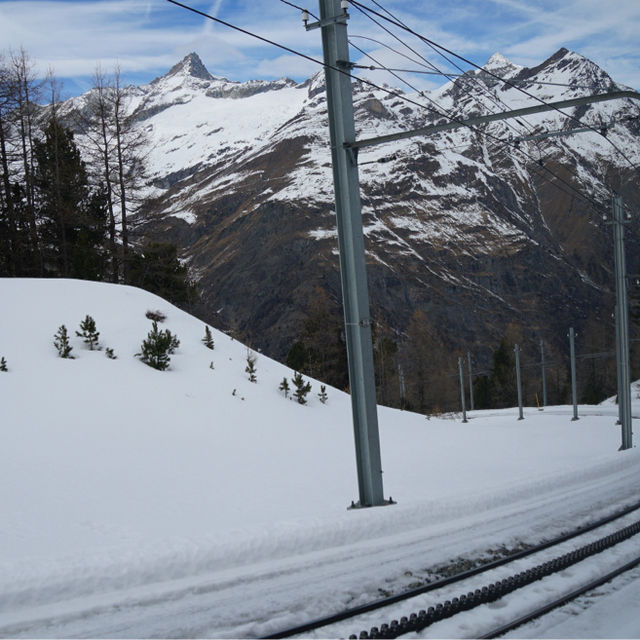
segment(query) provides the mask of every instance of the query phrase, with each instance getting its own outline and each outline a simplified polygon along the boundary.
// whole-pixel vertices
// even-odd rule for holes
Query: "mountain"
[[[564,358],[567,327],[574,326],[582,336],[582,351],[612,349],[613,271],[611,229],[603,223],[613,190],[623,196],[629,211],[639,208],[640,103],[625,99],[567,109],[566,113],[598,129],[606,126],[606,137],[591,131],[512,144],[514,139],[543,132],[583,128],[568,116],[552,111],[523,118],[400,141],[361,151],[359,161],[372,316],[380,335],[388,336],[397,346],[385,399],[398,404],[404,377],[405,394],[424,407],[428,381],[418,357],[447,376],[455,371],[457,355],[472,351],[477,368],[486,368],[503,335],[522,344],[529,362],[539,358],[538,343],[543,338],[552,357]],[[200,314],[215,325],[235,332],[255,347],[283,362],[293,343],[303,335],[321,300],[331,318],[339,317],[341,300],[327,118],[322,71],[300,84],[287,79],[238,83],[210,75],[195,52],[148,85],[130,90],[139,125],[152,143],[147,157],[153,179],[152,198],[139,217],[138,238],[168,239],[178,244],[181,256],[197,276],[203,302]],[[451,118],[459,119],[536,104],[535,98],[552,101],[622,89],[605,71],[579,54],[562,49],[536,67],[523,69],[496,52],[482,69],[471,71],[425,95],[393,93],[354,81],[354,101],[358,139],[425,126]],[[637,219],[626,228],[628,273],[636,273],[640,260]],[[433,345],[431,352],[417,356],[416,341]],[[538,380],[529,381],[529,398],[540,388]],[[457,403],[454,386],[442,403]]]

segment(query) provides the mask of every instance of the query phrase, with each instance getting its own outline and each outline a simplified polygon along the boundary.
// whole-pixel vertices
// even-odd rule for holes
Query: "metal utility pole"
[[[546,375],[545,360],[544,343],[542,339],[540,341],[541,356],[542,376],[542,382],[543,400],[542,404],[543,408],[547,406],[547,394]]]
[[[368,292],[367,283],[357,160],[357,153],[344,145],[355,142],[355,129],[352,97],[351,78],[340,71],[350,69],[347,33],[348,16],[343,0],[319,0],[320,21],[307,25],[307,29],[320,28],[322,35],[334,183],[347,354],[352,404],[359,496],[359,507],[384,505],[381,463]]]
[[[571,381],[572,391],[573,413],[572,421],[578,420],[577,401],[576,371],[575,342],[575,334],[574,329],[572,326],[569,330],[570,350]]]
[[[471,352],[469,351],[467,352],[468,368],[469,391],[470,401],[470,410],[473,411],[474,409],[473,380],[472,375],[472,369]]]
[[[622,406],[620,402],[621,392],[621,379],[620,368],[622,359],[620,346],[618,338],[618,317],[619,311],[616,303],[614,310],[615,335],[616,359],[617,392],[616,400],[618,407],[618,420],[617,424],[621,425],[623,424],[622,413]],[[624,431],[623,433],[623,439],[624,437]]]
[[[399,386],[400,392],[401,410],[404,410],[406,403],[406,388],[404,374],[403,370],[400,363],[398,363],[397,368],[398,372],[398,376]]]
[[[463,418],[462,422],[467,423],[466,411],[465,396],[464,379],[463,370],[462,357],[458,358],[459,377],[460,381],[461,403],[462,408]]]
[[[519,416],[518,420],[524,419],[523,412],[523,408],[522,389],[521,384],[520,361],[519,355],[520,353],[520,348],[518,344],[514,345],[516,373],[517,391],[519,411]]]
[[[618,357],[618,393],[619,411],[621,426],[621,450],[632,448],[632,426],[630,380],[629,344],[628,307],[627,294],[626,265],[624,243],[624,226],[625,222],[622,197],[614,196],[612,200],[612,214],[616,292],[616,350]]]

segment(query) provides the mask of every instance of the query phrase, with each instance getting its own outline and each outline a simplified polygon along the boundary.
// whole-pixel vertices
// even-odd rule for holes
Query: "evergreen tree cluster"
[[[311,384],[303,378],[302,373],[295,371],[291,381],[293,386],[292,399],[294,399],[300,404],[307,404],[307,396],[311,390]],[[283,392],[284,397],[288,398],[292,388],[289,384],[289,382],[285,376],[279,386],[279,390]],[[322,384],[321,390],[318,396],[323,405],[326,403],[328,397],[326,393],[326,387]]]
[[[348,375],[346,345],[344,335],[344,321],[339,306],[331,301],[326,291],[320,287],[316,287],[307,306],[306,317],[302,324],[302,328],[298,337],[291,346],[286,358],[286,366],[303,374],[326,382],[332,386],[342,389],[348,388]]]
[[[0,53],[0,276],[37,277],[66,277],[131,284],[155,293],[179,305],[191,305],[197,299],[197,292],[186,267],[178,259],[176,245],[151,241],[138,249],[131,242],[131,220],[143,204],[139,194],[147,182],[144,166],[145,139],[134,125],[134,119],[117,71],[109,79],[97,70],[94,79],[94,89],[88,94],[86,106],[72,123],[61,115],[56,79],[50,75],[47,96],[42,83],[37,81],[28,55],[22,51],[4,56]],[[83,135],[82,155],[70,124]]]
[[[101,350],[99,339],[100,334],[97,329],[95,321],[90,315],[86,315],[79,325],[80,331],[75,332],[77,337],[81,337],[90,350]],[[53,344],[58,352],[59,357],[67,359],[74,359],[75,355],[71,355],[73,348],[70,342],[68,332],[66,327],[63,323],[54,336]],[[107,347],[105,352],[107,357],[111,359],[116,359],[116,356],[112,348]]]

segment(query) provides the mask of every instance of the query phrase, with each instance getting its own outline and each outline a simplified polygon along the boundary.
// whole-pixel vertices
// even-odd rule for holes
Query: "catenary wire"
[[[356,5],[354,5],[359,12],[368,18],[382,30],[402,44],[416,55],[426,62],[429,68],[446,77],[451,81],[455,83],[454,79],[458,75],[444,72],[434,64],[392,32],[370,15],[361,9]],[[500,106],[496,98],[479,80],[473,78],[470,80],[480,86],[481,90],[495,106]],[[464,70],[444,56],[440,54],[445,60],[457,68],[464,77]],[[511,123],[505,120],[505,125],[517,133],[519,133]],[[508,107],[502,100],[502,106]],[[490,113],[497,113],[489,108]],[[451,117],[452,111],[447,114]],[[437,54],[437,50],[431,47]]]
[[[402,100],[408,103],[436,114],[471,130],[481,136],[490,137],[503,144],[514,145],[490,133],[481,131],[475,127],[467,124],[458,118],[448,116],[437,109],[420,103],[396,91],[382,87],[364,78],[358,78],[343,69],[329,65],[324,62],[269,39],[237,26],[182,3],[177,0],[167,0],[168,2],[239,32],[303,58],[325,68],[329,68],[363,84],[370,86],[391,96]],[[545,171],[561,181],[578,196],[597,210],[599,206],[597,202],[582,193],[570,184],[545,167]],[[518,150],[533,162],[537,162],[531,155],[521,149]]]
[[[433,68],[427,65],[422,61],[418,59],[415,59],[408,55],[402,52],[379,40],[366,36],[355,34],[350,34],[349,38],[352,39],[356,38],[365,40],[373,42],[412,62],[417,65],[422,66],[425,70]],[[433,73],[441,73],[439,72],[433,71]]]
[[[593,131],[594,126],[599,129],[599,133],[604,136],[611,145],[633,166],[633,164],[619,148],[610,140],[606,136],[607,129],[597,125],[585,125]],[[406,24],[378,2],[378,0],[372,0],[373,3],[393,19],[397,21],[403,28],[408,29]],[[464,74],[464,70],[458,65],[445,55],[430,42],[427,42],[431,49],[443,57],[447,62],[455,67]],[[552,147],[554,147],[564,154],[568,153],[571,148],[563,144],[558,140],[552,139],[548,141]],[[573,85],[561,83],[547,82],[536,82],[535,84],[558,86],[566,86],[572,88],[585,88],[593,91],[594,87],[590,87],[581,85]],[[488,88],[474,76],[472,79],[490,98],[493,102],[492,95],[488,92]],[[497,100],[509,110],[509,106],[498,96],[496,96]],[[520,119],[533,131],[534,129],[526,119]],[[541,142],[535,141],[537,147],[539,152],[541,151]],[[475,67],[486,73],[486,71],[475,64]],[[511,80],[512,85],[517,89],[516,83]],[[616,191],[609,185],[607,185],[611,191]],[[494,77],[500,78],[498,75]]]
[[[362,4],[357,0],[351,0],[352,4],[362,10],[369,12],[417,37],[422,41],[439,49],[455,57],[478,70],[517,90],[527,96],[546,106],[550,106],[547,102],[513,83],[492,72],[485,69],[468,59],[439,44],[432,40],[423,36],[401,22],[383,15],[373,9]],[[573,120],[583,126],[587,127],[597,134],[602,135],[599,130],[583,122],[578,118],[563,111],[559,108],[552,106],[551,108],[567,118]],[[631,167],[635,169],[637,165],[631,161],[625,153],[612,141],[605,136],[603,136],[618,152],[627,161]]]
[[[306,12],[307,13],[316,20],[319,20],[319,18],[309,10],[299,6],[287,0],[281,0],[279,1],[294,8],[302,12]]]
[[[411,50],[415,51],[405,43],[403,41],[373,18],[367,13],[358,7],[358,2],[351,3],[364,15],[369,16],[371,20],[386,32],[391,35],[400,42],[401,42]],[[412,33],[415,33],[405,24],[384,7],[376,0],[371,1],[382,10],[386,12],[396,23],[404,29]],[[450,64],[451,64],[464,74],[464,70],[446,56],[438,51],[432,43],[418,34],[417,35],[429,45],[431,49],[438,53]],[[569,153],[570,148],[562,144],[558,141],[552,139],[549,141],[552,147],[554,147],[563,154]],[[476,84],[480,85],[481,89],[495,105],[499,104],[495,101],[493,94],[490,94],[487,87],[477,79],[472,79]],[[627,162],[631,163],[632,167],[634,166],[624,153],[610,140],[606,136],[601,126],[597,132],[604,136],[607,141],[611,143],[614,148],[620,152]],[[503,82],[510,84],[516,88],[515,84],[485,70],[472,62],[468,61],[469,63],[482,71],[492,75]],[[540,154],[542,156],[541,141],[533,141]],[[526,123],[526,126],[533,130],[533,129],[529,122],[522,118],[515,121],[522,125],[521,119]],[[496,96],[497,100],[505,107],[508,109],[510,107],[503,100]],[[576,120],[591,130],[595,130],[593,126],[589,124],[583,123],[579,120]],[[383,18],[385,17],[372,10],[369,10],[377,16]],[[542,166],[543,158],[541,157],[538,159],[538,163]],[[615,192],[611,185],[607,185],[609,189]],[[509,127],[513,129],[509,122],[504,123]],[[563,83],[549,83],[547,84],[561,85]],[[548,152],[547,158],[551,155],[551,151]],[[546,105],[547,103],[535,97]],[[532,160],[530,154],[525,154]],[[548,83],[535,83],[538,84],[546,84]],[[565,85],[572,87],[575,85]],[[555,109],[561,113],[564,113],[557,109]],[[452,51],[452,55],[456,55]],[[549,172],[554,176],[553,172]],[[524,93],[529,94],[525,91]],[[523,91],[525,90],[517,89]]]
[[[587,198],[569,183],[542,164],[542,159],[540,158],[537,162],[546,172],[550,174],[570,189],[576,193],[582,198],[587,200],[593,207],[597,209],[597,204],[592,198]],[[422,92],[418,90],[410,83],[399,76],[391,70],[385,67],[382,67],[387,71],[391,72],[393,76],[397,78],[418,93],[434,104],[437,109],[440,108],[435,101],[429,98]],[[476,127],[468,127],[470,128],[480,135],[489,136],[500,142],[505,143],[502,140],[486,132],[480,132]],[[349,43],[355,48],[378,64],[379,64],[374,58],[352,43]],[[517,145],[515,145],[518,151],[519,151],[533,161],[534,159]],[[459,122],[461,121],[449,113],[445,113],[446,117],[453,121]],[[517,133],[520,133],[516,130],[507,122],[506,125]],[[560,189],[566,193],[568,192],[564,189]],[[553,186],[560,188],[557,184]],[[442,73],[439,69],[437,73]],[[434,69],[438,68],[432,65]],[[382,28],[387,31],[383,26]],[[443,73],[444,76],[448,75]]]
[[[474,75],[470,77],[465,75],[464,71],[460,66],[431,44],[427,43],[430,48],[444,59],[449,64],[455,67],[461,74],[465,81],[469,81],[479,88],[481,92],[487,97],[492,104],[499,108],[503,108],[508,110],[510,106],[498,96],[494,95],[484,83]],[[391,35],[412,50],[408,45],[367,13],[355,5],[361,13],[367,17],[387,33]],[[385,8],[376,0],[372,0],[374,4],[384,11],[392,18],[405,27],[407,26],[389,11]],[[554,140],[550,140],[550,145],[556,148],[562,153],[567,153],[567,148],[558,141]],[[532,133],[535,129],[526,118],[521,118],[515,121],[522,126],[526,126]],[[506,126],[516,133],[517,138],[520,132],[509,122],[505,121]],[[541,142],[533,141],[541,156]],[[444,74],[450,80],[455,83],[453,74]],[[496,113],[490,109],[490,113]]]
[[[370,15],[355,5],[362,15],[368,18],[381,29],[423,60],[429,68],[446,77],[455,84],[453,78],[458,76],[448,73],[442,71],[430,61]],[[492,104],[499,108],[503,108],[510,109],[508,105],[498,97],[494,96],[488,88],[478,79],[474,77],[470,78],[465,78],[480,87],[480,91],[487,97]],[[454,66],[464,75],[464,70],[432,46],[429,45],[434,51],[440,55],[450,64]],[[510,121],[506,120],[503,123],[505,127],[509,129],[515,133],[517,139],[521,133]],[[530,131],[535,130],[524,117],[515,121],[523,127],[523,120]],[[384,69],[409,86],[412,86],[388,68],[384,67]],[[446,112],[446,117],[456,120],[453,109]],[[563,147],[556,141],[551,141],[552,146],[556,146],[561,151],[565,151]],[[442,108],[430,99],[420,90],[419,94],[440,108]],[[541,149],[540,142],[534,140],[533,144],[538,148],[538,152],[541,153]],[[484,108],[488,108],[488,111],[493,114],[497,113],[485,104],[481,104]],[[376,4],[394,18],[395,16],[382,7],[377,1]],[[356,48],[363,53],[363,51],[351,43]]]

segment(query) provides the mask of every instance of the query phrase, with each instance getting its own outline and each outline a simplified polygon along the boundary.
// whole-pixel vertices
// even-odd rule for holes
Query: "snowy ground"
[[[571,406],[525,410],[525,420],[517,421],[517,410],[474,412],[466,425],[453,418],[431,418],[381,407],[379,412],[385,493],[399,503],[390,507],[346,511],[357,492],[349,396],[330,388],[327,405],[320,404],[316,381],[306,407],[284,398],[277,385],[293,372],[258,353],[256,384],[247,380],[245,346],[214,330],[215,350],[203,346],[204,325],[156,296],[129,287],[65,280],[0,279],[0,356],[5,357],[10,371],[0,374],[3,443],[0,449],[0,637],[243,637],[264,634],[380,595],[379,587],[392,591],[408,585],[423,571],[464,555],[483,555],[488,549],[534,542],[638,499],[640,459],[637,449],[621,452],[615,404],[580,408],[580,420],[573,423]],[[621,579],[616,615],[601,616],[602,603],[615,589],[606,588],[534,628],[515,632],[514,637],[640,637],[640,620],[626,612],[640,601],[638,571]],[[167,372],[154,371],[134,357],[151,326],[147,310],[160,310],[168,316],[163,324],[182,341]],[[74,334],[87,313],[96,320],[102,346],[113,348],[118,358],[110,361],[103,351],[90,352]],[[63,323],[72,335],[74,361],[58,358],[52,336]],[[464,633],[451,628],[440,637]]]

